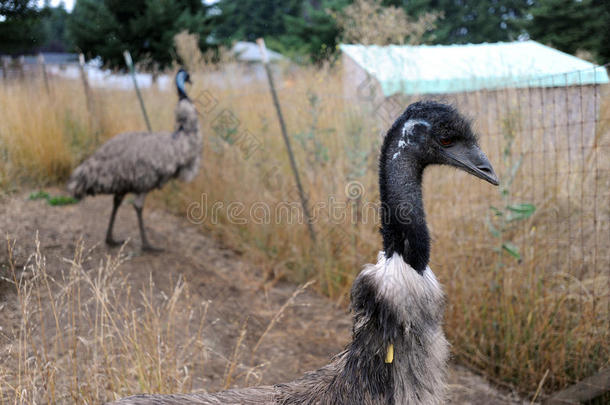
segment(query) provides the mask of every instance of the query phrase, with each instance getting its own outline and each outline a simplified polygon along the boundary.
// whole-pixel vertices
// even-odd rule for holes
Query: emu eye
[[[441,145],[447,147],[452,145],[453,144],[453,140],[449,138],[440,138],[439,141]]]

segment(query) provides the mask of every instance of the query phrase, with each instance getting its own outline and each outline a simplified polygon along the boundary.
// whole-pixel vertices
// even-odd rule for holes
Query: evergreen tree
[[[610,22],[608,11],[608,1],[581,0],[538,0],[531,10],[531,20],[526,27],[531,38],[537,41],[554,47],[567,53],[574,54],[579,50],[588,51],[603,61],[603,55],[608,53],[608,42],[602,40],[605,31],[607,36]]]
[[[40,51],[53,52],[68,52],[73,50],[73,43],[68,35],[67,26],[69,15],[62,2],[58,7],[50,7],[47,3],[43,9],[43,14],[40,23],[41,23],[44,37]]]
[[[216,19],[214,34],[215,39],[227,45],[240,40],[253,41],[261,37],[276,38],[287,33],[285,16],[300,16],[302,1],[298,0],[221,0],[214,6],[218,7],[220,13]]]
[[[610,63],[610,1],[606,0],[594,0],[594,4],[599,7],[600,13],[599,18],[602,22],[606,22],[601,24],[601,28],[599,32],[599,41],[597,53],[598,58],[598,62],[606,64]]]
[[[19,54],[32,52],[41,46],[44,39],[44,32],[40,24],[41,12],[38,8],[36,0],[0,0],[0,53],[11,54]]]
[[[286,15],[284,19],[287,32],[276,41],[269,41],[278,51],[305,61],[312,61],[318,63],[335,53],[341,34],[336,17],[344,7],[350,4],[350,0],[323,0],[304,2],[301,12],[298,16]]]
[[[129,50],[133,58],[149,67],[156,66],[163,68],[171,64],[175,57],[173,38],[177,33],[183,30],[198,34],[200,38],[200,45],[203,49],[208,46],[206,40],[211,31],[210,18],[207,12],[209,8],[198,0],[78,0],[70,17],[68,27],[76,46],[86,54],[89,58],[99,56],[108,67],[124,67],[123,50]]]
[[[532,0],[445,0],[389,0],[384,3],[395,5],[402,5],[409,16],[416,17],[425,12],[440,12],[444,17],[436,21],[436,28],[428,37],[427,42],[442,44],[495,42],[517,40],[520,35],[525,33],[523,29],[522,22],[526,15]]]

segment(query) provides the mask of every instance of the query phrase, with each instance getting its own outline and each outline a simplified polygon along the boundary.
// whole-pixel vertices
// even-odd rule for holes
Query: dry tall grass
[[[604,92],[594,148],[586,151],[585,159],[567,161],[562,149],[538,150],[550,137],[562,135],[561,125],[531,131],[514,124],[514,110],[502,107],[492,114],[483,94],[473,95],[466,108],[482,134],[483,148],[502,177],[506,178],[510,160],[524,160],[506,196],[469,175],[433,167],[425,178],[425,199],[433,238],[432,267],[444,284],[448,299],[446,329],[456,357],[494,379],[533,393],[541,382],[546,393],[577,381],[610,363],[608,251],[609,185],[607,152],[610,139],[610,101]],[[364,263],[373,261],[381,244],[373,212],[377,199],[377,153],[382,135],[390,123],[381,122],[367,101],[343,99],[340,72],[332,68],[285,68],[282,73],[279,93],[310,206],[316,218],[317,244],[310,241],[306,226],[296,222],[298,199],[266,82],[240,80],[245,75],[236,65],[226,64],[220,72],[213,67],[200,64],[190,67],[195,85],[190,94],[198,102],[205,139],[203,167],[196,181],[187,185],[171,186],[156,194],[155,201],[185,215],[265,267],[271,276],[302,281],[316,276],[321,291],[344,303],[352,280]],[[122,130],[142,129],[144,125],[133,92],[95,90],[97,111],[90,120],[79,84],[56,80],[48,97],[41,85],[13,84],[0,86],[0,152],[5,157],[0,164],[0,182],[9,187],[25,180],[45,183],[63,180],[72,166],[90,150],[95,133],[103,140]],[[507,228],[502,237],[520,247],[522,258],[520,262],[495,251],[499,241],[486,228],[491,206],[514,202],[530,202],[537,206],[536,214]],[[173,95],[154,89],[143,91],[154,129],[172,128]],[[119,383],[115,368],[106,368],[102,378]],[[511,153],[504,153],[506,134],[515,137]]]
[[[132,290],[127,276],[120,271],[124,258],[121,252],[92,268],[84,265],[89,254],[82,243],[77,244],[73,260],[66,262],[65,270],[59,278],[48,273],[45,260],[37,241],[37,249],[22,268],[16,268],[13,258],[9,257],[10,272],[8,281],[14,286],[18,301],[16,305],[20,315],[19,326],[12,335],[10,326],[3,331],[12,343],[2,349],[0,364],[0,403],[30,404],[39,403],[100,403],[135,392],[171,392],[192,390],[193,376],[199,374],[205,362],[206,351],[203,336],[207,304],[195,305],[188,299],[188,286],[182,279],[168,288],[169,294],[165,296],[151,281],[148,288],[138,291]],[[187,320],[192,317],[199,320],[194,328]],[[10,256],[14,244],[9,241],[8,246]]]

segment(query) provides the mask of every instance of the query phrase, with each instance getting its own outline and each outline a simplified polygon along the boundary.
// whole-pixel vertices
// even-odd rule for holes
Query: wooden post
[[[123,54],[126,64],[130,70],[135,89],[141,108],[146,124],[149,133],[152,132],[151,126],[146,110],[143,99],[140,92],[137,82],[136,78],[135,69],[132,58],[129,51],[125,50]]]
[[[93,128],[94,113],[94,109],[93,100],[89,83],[88,82],[88,77],[87,73],[85,69],[85,59],[84,54],[80,53],[79,56],[79,67],[81,79],[82,81],[86,99],[86,104],[89,117],[89,123],[90,129],[94,131],[94,136],[95,146],[99,145],[99,141],[97,128]]]
[[[9,67],[10,57],[6,56],[2,56],[1,59],[3,74],[3,80],[6,82],[8,79],[8,73]]]
[[[14,60],[15,64],[16,64],[19,75],[20,80],[24,80],[25,78],[25,58],[22,54],[16,59]]]
[[[42,53],[39,53],[37,57],[38,62],[40,66],[45,87],[47,94],[50,94],[50,89],[48,79],[44,57]]]
[[[85,68],[85,57],[81,52],[79,55],[79,66],[80,74],[86,98],[86,101],[88,112],[91,116],[92,112],[92,105],[90,87],[88,81],[88,77]]]
[[[302,205],[311,240],[315,243],[316,237],[313,227],[312,219],[308,207],[308,203],[301,182],[295,159],[292,151],[279,101],[276,91],[269,63],[269,59],[263,37],[256,40],[261,52],[264,66],[268,80],[273,102],[277,113],[281,131],[287,151]]]

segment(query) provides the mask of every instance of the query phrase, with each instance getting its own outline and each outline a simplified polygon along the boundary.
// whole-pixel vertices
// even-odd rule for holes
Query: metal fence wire
[[[607,275],[610,268],[610,161],[608,154],[610,148],[608,90],[607,85],[578,83],[562,87],[566,74],[549,78],[558,86],[544,87],[534,84],[486,90],[458,95],[449,98],[476,118],[484,146],[505,180],[502,192],[511,195],[504,201],[534,204],[538,218],[531,221],[520,221],[519,244],[522,250],[533,249],[530,253],[532,258],[548,257],[538,266],[542,270],[550,265],[554,273],[565,273],[579,280],[596,279],[598,275]],[[576,72],[580,77],[589,72]],[[471,206],[476,207],[474,198]]]
[[[563,307],[562,311],[570,312],[553,327],[576,328],[582,341],[572,341],[569,333],[557,338],[561,352],[557,356],[572,356],[571,347],[585,341],[598,342],[581,351],[595,358],[598,365],[606,362],[604,349],[595,345],[608,336],[610,321],[610,85],[591,79],[608,66],[541,78],[534,81],[509,81],[502,86],[455,94],[382,97],[373,82],[360,87],[371,87],[369,96],[322,94],[329,110],[353,109],[353,115],[378,114],[380,139],[407,104],[420,99],[434,99],[449,102],[472,119],[483,149],[488,155],[502,181],[499,191],[482,182],[468,181],[462,172],[437,175],[435,169],[425,177],[425,200],[430,228],[438,250],[433,253],[431,266],[438,270],[445,281],[454,277],[463,277],[455,267],[462,265],[477,266],[475,271],[508,274],[489,277],[490,283],[501,283],[502,299],[532,299]],[[543,366],[552,370],[545,383],[558,387],[577,382],[579,378],[597,372],[595,366],[572,373],[565,370],[553,370],[552,366],[532,363],[530,386],[540,379]],[[501,364],[487,364],[476,357],[477,347],[454,345],[459,357],[466,358],[476,367],[491,369],[510,368]],[[490,239],[504,255],[493,263],[476,257],[490,245]],[[459,318],[467,301],[453,302],[448,311],[448,324]],[[539,290],[541,293],[520,293],[524,289]],[[510,371],[496,373],[505,377]],[[453,292],[450,280],[448,296]],[[498,339],[506,337],[498,331]],[[374,182],[366,187],[377,187]]]

